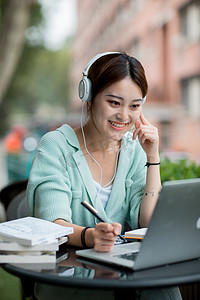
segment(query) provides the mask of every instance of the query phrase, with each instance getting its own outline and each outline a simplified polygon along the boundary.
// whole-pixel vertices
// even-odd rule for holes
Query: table
[[[22,279],[31,280],[37,282],[59,286],[69,287],[73,287],[98,289],[103,287],[103,289],[114,289],[117,293],[119,297],[121,291],[125,297],[124,291],[129,292],[132,290],[140,288],[156,288],[177,286],[200,282],[200,259],[197,259],[185,262],[144,270],[134,272],[126,270],[122,270],[114,268],[94,262],[90,262],[76,256],[75,252],[77,249],[67,246],[62,247],[62,256],[67,258],[57,263],[55,267],[49,269],[43,268],[41,264],[35,267],[19,266],[8,264],[4,265],[3,268],[10,273],[19,277]]]

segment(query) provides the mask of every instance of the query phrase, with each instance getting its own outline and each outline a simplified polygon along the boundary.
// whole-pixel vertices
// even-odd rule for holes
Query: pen
[[[81,202],[81,204],[89,211],[101,222],[105,223],[105,222],[100,216],[98,213],[98,211],[91,205],[86,201]],[[122,239],[125,243],[126,241],[123,236],[119,235],[118,235],[120,239]]]

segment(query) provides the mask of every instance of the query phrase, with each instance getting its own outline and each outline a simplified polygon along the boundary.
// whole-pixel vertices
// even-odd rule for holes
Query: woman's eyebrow
[[[107,96],[115,98],[122,100],[124,100],[124,98],[116,95],[108,94],[109,95],[105,95]],[[143,101],[141,100],[143,99],[133,99],[135,100],[131,100],[131,102]]]
[[[122,100],[124,100],[124,98],[122,97],[110,94],[107,94],[109,95],[105,95],[107,96],[115,98]]]

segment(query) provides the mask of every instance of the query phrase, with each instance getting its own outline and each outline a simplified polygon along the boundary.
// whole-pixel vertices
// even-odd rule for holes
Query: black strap
[[[81,241],[84,248],[88,248],[85,241],[85,234],[87,229],[92,228],[90,227],[86,227],[82,230],[81,235]]]
[[[148,167],[152,165],[160,165],[160,162],[154,163],[152,163],[146,162],[145,167],[147,166]]]

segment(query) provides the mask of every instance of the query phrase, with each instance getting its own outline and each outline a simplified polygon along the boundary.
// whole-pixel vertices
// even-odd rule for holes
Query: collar
[[[122,138],[121,151],[120,151],[118,167],[115,179],[109,200],[105,210],[104,210],[101,202],[98,196],[97,199],[97,191],[90,171],[86,160],[80,147],[78,139],[72,127],[66,124],[65,124],[56,130],[61,132],[65,137],[68,143],[72,146],[78,150],[73,153],[73,157],[75,161],[85,185],[92,205],[97,209],[101,215],[107,222],[111,222],[115,215],[120,209],[122,204],[121,201],[123,191],[120,187],[130,167],[130,163],[135,151],[135,143],[136,141],[132,139],[132,135],[130,132],[126,132]]]
[[[80,149],[80,145],[77,137],[73,128],[70,126],[66,124],[63,124],[62,126],[56,129],[56,131],[58,131],[62,133],[65,137],[68,143],[72,146],[78,149]]]
[[[67,124],[63,124],[62,126],[56,129],[58,131],[62,133],[65,137],[70,145],[78,149],[80,149],[80,145],[77,137],[73,128]],[[122,147],[126,147],[128,143],[129,144],[135,142],[132,139],[133,135],[134,134],[129,131],[126,131],[122,139]]]

